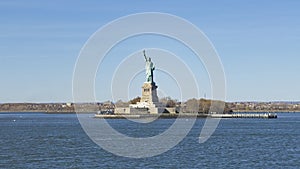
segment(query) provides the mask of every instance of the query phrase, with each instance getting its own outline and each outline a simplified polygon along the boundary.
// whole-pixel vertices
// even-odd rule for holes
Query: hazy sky
[[[215,47],[223,64],[226,77],[227,101],[273,101],[281,100],[300,101],[300,95],[300,0],[262,0],[192,1],[176,1],[172,0],[156,1],[96,1],[62,1],[58,0],[46,1],[1,0],[0,5],[0,102],[63,102],[72,100],[72,79],[75,63],[81,48],[92,34],[100,28],[111,21],[126,15],[143,12],[161,12],[173,14],[183,18],[194,24],[205,33]],[[159,47],[163,49],[167,46],[162,42],[151,45],[156,40],[160,40],[150,36],[130,40],[110,53],[111,57],[106,66],[112,67],[122,60],[113,59],[114,52],[119,57],[124,58],[135,50],[144,48]],[[169,92],[172,97],[179,97],[176,93],[176,86],[165,84],[161,79],[169,79],[162,74],[157,73],[159,88]],[[196,77],[200,84],[199,95],[210,97],[209,84],[206,77],[200,73]],[[142,80],[138,80],[144,76],[142,72],[132,83],[130,94],[133,97],[139,94]],[[101,101],[111,99],[110,92],[103,87],[96,87],[97,99]],[[96,86],[100,86],[108,83],[101,80],[101,75],[97,75]],[[169,50],[175,49],[178,44],[169,43]],[[186,59],[181,55],[181,59]],[[170,86],[170,90],[165,88]]]

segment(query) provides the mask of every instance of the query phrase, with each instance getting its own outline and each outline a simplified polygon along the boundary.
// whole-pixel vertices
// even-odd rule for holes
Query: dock
[[[199,115],[191,114],[180,114],[182,115],[176,114],[168,114],[162,113],[164,114],[95,114],[94,118],[100,118],[115,119],[119,119],[132,118],[136,119],[143,118],[178,118],[176,117],[183,118],[196,118],[194,117],[201,118],[246,118],[277,118],[277,114],[273,113],[255,113],[251,114],[247,113],[243,113],[225,114],[197,114]]]
[[[251,113],[253,114],[245,113],[238,113],[234,114],[210,114],[210,117],[213,118],[277,118],[277,114],[273,113]]]

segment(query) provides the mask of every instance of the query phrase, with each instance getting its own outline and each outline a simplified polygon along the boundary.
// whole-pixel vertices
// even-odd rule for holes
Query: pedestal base
[[[142,96],[140,102],[143,103],[145,102],[150,104],[152,103],[159,102],[159,100],[157,94],[157,88],[158,88],[155,83],[156,82],[148,83],[150,82],[145,82],[142,87]]]
[[[166,107],[161,103],[159,101],[157,94],[157,87],[155,83],[156,82],[145,82],[142,87],[142,96],[140,102],[137,102],[137,104],[130,104],[128,108],[115,108],[115,113],[118,114],[148,114],[158,114],[163,113],[166,109]]]

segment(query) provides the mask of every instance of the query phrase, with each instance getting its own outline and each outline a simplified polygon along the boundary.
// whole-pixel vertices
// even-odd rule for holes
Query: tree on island
[[[176,107],[177,101],[178,100],[175,100],[170,97],[163,97],[165,98],[161,98],[160,101],[161,103],[167,107]]]
[[[129,103],[127,102],[123,102],[122,100],[118,100],[115,104],[116,107],[128,107],[129,105]]]
[[[186,113],[198,113],[199,111],[199,101],[197,99],[193,98],[194,99],[189,99],[186,103],[186,110],[185,108]]]
[[[140,102],[141,98],[142,97],[137,96],[137,97],[129,101],[130,104],[137,104],[135,103]]]

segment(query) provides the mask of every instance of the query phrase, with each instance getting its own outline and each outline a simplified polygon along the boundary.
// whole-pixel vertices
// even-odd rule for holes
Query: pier
[[[253,114],[245,113],[238,113],[234,114],[210,114],[210,117],[213,118],[277,118],[277,114],[271,113],[251,113]]]
[[[271,113],[253,113],[251,114],[247,113],[227,114],[196,114],[198,115],[186,113],[182,114],[168,114],[162,113],[164,114],[95,114],[94,118],[104,118],[113,119],[132,118],[137,118],[135,119],[144,118],[178,118],[176,117],[183,118],[195,118],[193,117],[202,118],[247,118],[277,118],[277,114]]]

